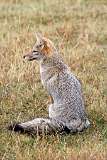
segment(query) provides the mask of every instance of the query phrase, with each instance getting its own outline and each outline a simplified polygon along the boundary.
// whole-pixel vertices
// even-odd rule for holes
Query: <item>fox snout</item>
[[[27,53],[29,54],[26,54],[22,57],[26,60],[28,60],[32,59],[32,53]]]
[[[26,60],[31,61],[37,58],[33,55],[33,52],[29,52],[29,53],[24,55],[23,58]]]

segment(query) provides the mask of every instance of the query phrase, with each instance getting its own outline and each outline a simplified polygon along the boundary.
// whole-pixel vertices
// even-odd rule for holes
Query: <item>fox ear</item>
[[[43,39],[43,37],[41,33],[37,32],[36,34],[36,38],[38,42],[39,41]]]
[[[41,33],[36,33],[36,38],[38,42],[41,41],[43,42],[43,47],[42,51],[45,55],[50,56],[51,55],[54,48],[54,46],[52,42],[48,39],[44,37]]]
[[[53,51],[53,47],[54,49],[53,44],[49,39],[43,38],[44,46],[42,51],[48,56],[51,56]]]

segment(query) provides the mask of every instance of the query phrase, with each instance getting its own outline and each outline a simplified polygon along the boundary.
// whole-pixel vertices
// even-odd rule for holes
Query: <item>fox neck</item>
[[[66,69],[68,69],[67,65],[65,64],[61,56],[60,57],[60,53],[59,55],[56,51],[56,53],[49,57],[45,57],[40,63],[40,68],[42,72],[45,71],[53,70],[58,69],[56,70],[62,71]]]
[[[45,55],[43,59],[40,61],[40,65],[43,66],[48,66],[46,67],[50,66],[49,67],[55,64],[53,64],[54,62],[54,60],[57,55],[58,55],[57,51],[54,50],[53,52],[48,55]]]

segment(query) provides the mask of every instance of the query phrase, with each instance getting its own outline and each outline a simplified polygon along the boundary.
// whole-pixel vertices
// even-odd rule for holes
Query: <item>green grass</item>
[[[57,160],[61,159],[68,160],[107,160],[107,86],[106,79],[107,81],[107,45],[106,47],[107,39],[107,0],[56,0],[52,1],[48,0],[31,0],[1,0],[0,3],[0,159],[3,160],[53,160],[53,159]],[[80,134],[74,135],[61,135],[41,137],[31,137],[14,133],[7,130],[6,128],[11,122],[18,121],[26,121],[35,117],[47,117],[47,93],[42,87],[39,74],[39,68],[37,62],[25,63],[22,58],[24,53],[30,50],[35,42],[35,32],[40,31],[54,42],[57,47],[60,48],[62,54],[66,62],[70,67],[72,72],[79,78],[82,83],[83,91],[85,100],[85,104],[88,116],[92,124],[90,128]]]

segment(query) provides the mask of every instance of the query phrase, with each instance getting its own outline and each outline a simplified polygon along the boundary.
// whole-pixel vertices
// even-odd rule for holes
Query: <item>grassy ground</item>
[[[107,0],[54,0],[55,1],[47,0],[0,0],[0,160],[7,160],[58,160],[107,160],[107,86],[107,64],[107,23]],[[38,66],[36,62],[31,63],[23,62],[22,55],[32,47],[35,42],[35,37],[34,33],[37,31],[41,31],[48,37],[55,42],[55,45],[60,48],[61,51],[65,60],[72,70],[82,82],[86,109],[90,120],[92,124],[91,128],[86,130],[85,132],[77,135],[49,136],[41,138],[40,137],[34,138],[9,132],[6,128],[7,125],[14,121],[25,121],[33,118],[34,117],[47,116],[47,94],[41,85]]]

